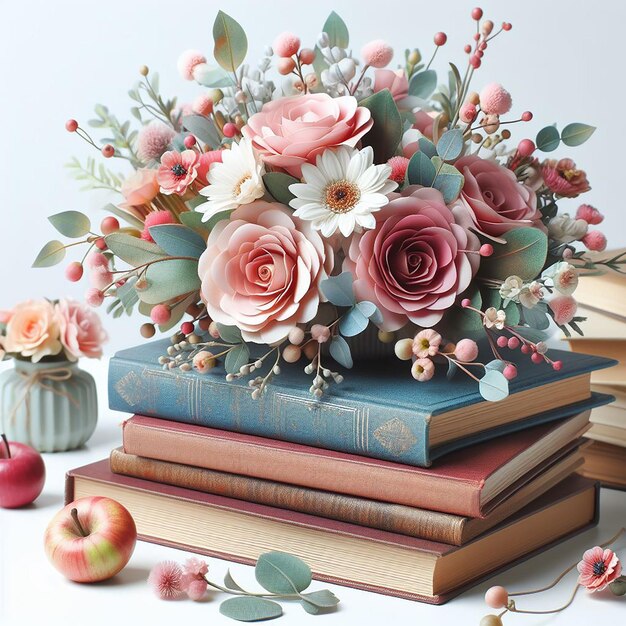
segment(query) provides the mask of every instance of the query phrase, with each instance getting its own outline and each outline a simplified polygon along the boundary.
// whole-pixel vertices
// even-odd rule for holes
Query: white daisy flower
[[[290,206],[296,209],[295,216],[312,222],[313,228],[320,231],[324,237],[329,237],[338,229],[346,238],[356,229],[364,228],[371,229],[377,225],[373,214],[389,202],[386,195],[397,187],[397,183],[388,179],[392,168],[386,164],[373,165],[373,150],[369,146],[360,151],[346,146],[342,146],[335,150],[328,149],[316,157],[316,165],[302,164],[302,174],[305,182],[290,185],[289,189],[296,197],[290,201]]]
[[[232,142],[231,150],[222,150],[222,162],[212,163],[208,175],[208,186],[200,190],[200,194],[208,198],[207,202],[197,206],[195,210],[204,214],[202,221],[207,221],[216,214],[235,209],[239,206],[250,203],[264,195],[265,191],[262,179],[265,170],[262,162],[255,152],[250,141],[243,137],[239,143]]]

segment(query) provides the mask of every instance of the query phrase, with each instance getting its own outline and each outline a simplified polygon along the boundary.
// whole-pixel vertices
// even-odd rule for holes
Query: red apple
[[[28,504],[34,501],[42,491],[45,480],[45,466],[41,455],[34,449],[24,444],[16,442],[8,442],[6,436],[2,433],[0,445],[0,507],[7,508],[17,508]]]
[[[55,515],[47,527],[44,538],[46,554],[54,566],[68,579],[78,582],[95,582],[109,579],[123,569],[128,562],[134,550],[137,534],[135,522],[127,509],[115,500],[105,497],[83,497],[69,504]]]

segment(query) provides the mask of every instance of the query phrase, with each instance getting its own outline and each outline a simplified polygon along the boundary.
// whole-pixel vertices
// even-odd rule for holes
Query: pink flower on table
[[[373,124],[370,111],[366,108],[358,106],[357,100],[352,96],[344,96],[333,98],[325,93],[316,93],[282,98],[266,103],[259,112],[250,117],[246,126],[242,127],[242,134],[251,140],[253,145],[259,152],[264,162],[272,166],[282,168],[295,177],[301,178],[301,166],[305,163],[315,164],[316,156],[328,148],[344,145],[355,147],[359,140],[369,131]]]
[[[121,188],[121,192],[126,201],[121,206],[125,208],[148,204],[156,197],[159,192],[159,184],[157,180],[157,169],[140,168],[123,182]]]
[[[184,592],[182,588],[182,584],[183,572],[180,566],[174,561],[163,561],[154,566],[151,571],[148,578],[148,582],[158,597],[165,600],[174,600],[183,596]]]
[[[205,596],[208,586],[205,576],[208,572],[208,565],[206,562],[196,558],[190,558],[185,563],[183,567],[183,573],[181,581],[181,587],[191,599],[196,601],[200,600]]]
[[[102,357],[102,345],[108,339],[107,334],[102,326],[99,316],[92,310],[79,302],[71,300],[61,300],[55,306],[59,322],[60,339],[68,359],[74,361],[81,357],[98,358]]]
[[[5,353],[20,355],[35,363],[40,361],[43,357],[60,354],[62,347],[59,337],[59,321],[53,305],[48,300],[29,300],[15,306],[6,328],[6,335],[3,341]]]
[[[236,325],[242,332],[244,340],[259,343],[272,343],[283,340],[297,324],[309,322],[316,315],[320,300],[319,285],[329,274],[333,266],[333,251],[310,224],[293,216],[293,212],[283,205],[258,200],[237,208],[228,218],[219,222],[210,233],[205,251],[199,261],[199,275],[202,282],[201,293],[211,320],[227,325]]]
[[[499,237],[513,228],[528,226],[543,228],[541,224],[541,214],[537,206],[536,194],[524,184],[518,182],[514,173],[508,169],[491,160],[482,159],[472,154],[456,160],[455,166],[464,176],[465,180],[460,196],[455,205],[464,207],[468,210],[477,229],[482,233],[490,237]]]
[[[434,189],[409,186],[401,195],[391,194],[392,200],[376,214],[376,227],[353,238],[344,265],[344,270],[350,271],[355,278],[354,289],[358,299],[372,301],[379,307],[383,317],[382,330],[393,331],[402,327],[409,321],[423,327],[431,327],[439,322],[461,293],[468,287],[479,266],[479,255],[467,252],[478,250],[480,246],[479,240],[468,228],[471,224],[463,212],[458,214],[447,207],[440,192]]]
[[[576,168],[576,163],[571,159],[567,158],[559,160],[547,160],[542,163],[542,174],[545,185],[558,196],[572,198],[591,189],[585,172]]]
[[[160,192],[168,195],[173,194],[184,195],[188,188],[194,182],[198,174],[199,154],[193,150],[186,150],[182,152],[170,151],[164,153],[161,158],[161,164],[157,173],[157,180],[160,186]]]
[[[579,574],[578,583],[587,588],[589,592],[601,591],[613,581],[620,576],[622,570],[622,566],[616,554],[611,550],[596,546],[586,551],[577,566]]]
[[[374,74],[374,92],[378,92],[388,88],[394,100],[398,101],[408,97],[408,81],[405,72],[401,70],[377,69]]]

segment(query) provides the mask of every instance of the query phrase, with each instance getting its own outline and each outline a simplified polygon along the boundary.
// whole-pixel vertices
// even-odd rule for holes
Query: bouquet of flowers
[[[344,379],[330,363],[352,368],[355,337],[364,334],[394,351],[418,382],[431,379],[437,362],[447,365],[450,377],[459,369],[476,380],[485,399],[498,400],[508,395],[508,381],[516,376],[515,356],[561,368],[547,353],[544,334],[552,319],[565,333],[580,331],[574,296],[579,272],[622,267],[622,256],[594,263],[585,253],[606,248],[606,237],[594,228],[604,217],[588,203],[580,205],[574,215],[558,211],[559,202],[590,191],[587,176],[570,158],[544,159],[539,154],[582,144],[595,129],[579,122],[544,127],[536,136],[511,143],[511,125],[533,119],[530,110],[513,115],[513,98],[501,84],[491,83],[474,92],[471,87],[497,35],[512,28],[506,21],[498,29],[475,7],[464,71],[451,62],[443,78],[431,67],[447,36],[437,32],[431,59],[425,64],[418,49],[407,49],[393,70],[394,49],[382,40],[368,42],[357,56],[351,50],[347,25],[333,11],[313,47],[303,47],[297,34],[281,33],[254,66],[246,64],[247,38],[240,24],[220,10],[213,25],[214,60],[195,50],[184,52],[177,61],[181,76],[201,86],[192,104],[160,96],[158,76],[141,66],[141,80],[129,91],[138,130],[99,104],[90,126],[106,130],[108,137],[96,142],[74,119],[65,125],[108,158],[123,159],[134,169],[126,178],[90,160],[68,164],[79,181],[120,194],[95,233],[87,216],[74,210],[50,217],[53,225],[73,243],[49,242],[37,257],[36,267],[60,263],[68,246],[86,245],[84,257],[67,265],[67,278],[80,281],[86,265],[91,286],[85,297],[93,307],[107,301],[114,318],[136,310],[152,319],[140,328],[145,338],[176,328],[172,347],[161,358],[162,367],[208,372],[223,358],[228,380],[249,376],[253,397],[258,397],[282,364],[300,362],[312,377],[311,393],[319,398],[331,383]],[[490,356],[480,359],[477,338],[485,336]]]

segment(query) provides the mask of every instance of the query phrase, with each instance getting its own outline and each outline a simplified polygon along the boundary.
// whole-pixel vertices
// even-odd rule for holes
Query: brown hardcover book
[[[599,441],[593,441],[590,446],[585,447],[584,457],[585,461],[581,471],[584,476],[600,481],[607,486],[622,489],[626,489],[626,448]]]
[[[456,545],[462,545],[498,524],[563,480],[583,464],[581,447],[577,446],[572,450],[565,452],[538,476],[532,479],[498,506],[486,518],[471,518],[400,505],[375,501],[357,497],[200,468],[126,454],[120,449],[113,450],[110,457],[111,470],[115,473],[285,509],[434,541]]]
[[[255,504],[115,474],[110,471],[109,460],[104,460],[69,472],[66,483],[66,501],[88,496],[112,497],[126,507],[135,518],[140,539],[251,565],[264,552],[274,550],[295,554],[309,564],[316,579],[409,599],[440,604],[486,577],[596,523],[598,490],[595,484],[580,477],[568,478],[501,525],[461,547],[452,546]]]
[[[534,427],[454,452],[439,459],[433,467],[427,469],[276,440],[142,416],[134,416],[125,422],[123,432],[124,451],[128,454],[305,487],[468,517],[485,517],[507,498],[553,463],[555,455],[582,435],[589,427],[589,410],[567,419]]]

